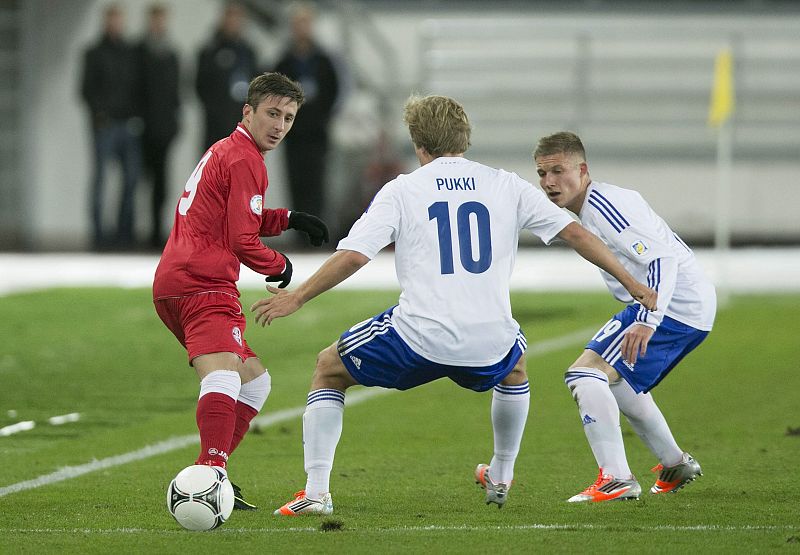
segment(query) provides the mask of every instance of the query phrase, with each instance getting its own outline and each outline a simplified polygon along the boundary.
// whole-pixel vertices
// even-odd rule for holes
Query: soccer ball
[[[194,531],[204,531],[216,528],[223,524],[229,517],[233,509],[234,501],[234,492],[225,470],[218,467],[205,465],[192,465],[180,471],[170,484],[167,491],[167,506],[169,511],[178,523],[185,528]]]

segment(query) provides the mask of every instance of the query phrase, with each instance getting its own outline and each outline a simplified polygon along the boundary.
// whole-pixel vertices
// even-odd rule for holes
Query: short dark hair
[[[539,139],[537,146],[533,153],[533,158],[536,159],[543,156],[565,153],[566,154],[577,154],[586,162],[586,156],[584,147],[581,140],[577,134],[567,131],[561,131]]]
[[[305,99],[302,87],[299,83],[280,73],[274,72],[266,72],[252,79],[249,85],[246,103],[256,110],[260,102],[268,97],[286,97],[296,102],[299,108],[303,103]]]

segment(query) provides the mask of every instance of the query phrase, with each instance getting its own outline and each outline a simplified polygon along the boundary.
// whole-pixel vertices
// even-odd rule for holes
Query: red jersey
[[[240,123],[230,136],[215,143],[204,155],[186,183],[185,192],[177,206],[173,227],[155,273],[153,288],[154,300],[203,292],[217,291],[240,296],[235,282],[239,279],[240,263],[264,275],[277,275],[285,270],[285,259],[280,253],[263,245],[259,237],[279,235],[288,225],[288,209],[265,209],[263,205],[268,179],[263,156],[247,129]]]

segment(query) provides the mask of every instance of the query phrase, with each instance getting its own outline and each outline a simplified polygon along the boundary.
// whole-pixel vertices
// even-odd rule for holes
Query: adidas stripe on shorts
[[[405,390],[442,378],[447,377],[462,387],[480,392],[489,390],[499,383],[511,372],[526,348],[526,341],[521,329],[517,335],[516,340],[506,356],[496,364],[476,367],[454,366],[433,362],[414,352],[397,333],[392,323],[393,307],[354,326],[342,334],[338,342],[338,352],[344,365],[356,381],[363,385]]]
[[[633,304],[618,313],[595,334],[585,347],[596,352],[624,378],[636,392],[646,393],[657,385],[679,362],[705,339],[709,332],[700,330],[665,316],[648,343],[646,355],[638,358],[634,366],[623,359],[621,353],[621,345],[625,332],[633,325],[637,323],[638,304]]]

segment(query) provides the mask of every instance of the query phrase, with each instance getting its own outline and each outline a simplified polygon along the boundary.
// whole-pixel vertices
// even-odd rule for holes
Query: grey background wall
[[[362,169],[373,155],[381,130],[388,132],[393,152],[409,171],[416,166],[401,123],[402,102],[411,91],[450,94],[462,100],[475,125],[471,157],[518,173],[536,183],[530,152],[539,136],[566,127],[580,132],[586,141],[593,178],[640,189],[681,235],[697,241],[711,241],[715,215],[715,137],[705,122],[715,52],[733,42],[745,70],[739,75],[744,112],[737,112],[731,204],[732,227],[735,240],[769,243],[800,243],[800,191],[795,183],[800,163],[800,12],[703,13],[548,11],[539,2],[526,9],[518,3],[509,8],[456,10],[444,3],[334,2],[321,5],[318,26],[319,40],[349,66],[349,92],[336,119],[336,151],[331,177],[331,211],[338,211],[355,203]],[[82,249],[88,245],[88,189],[91,159],[87,117],[78,92],[83,49],[97,37],[104,3],[88,0],[27,0],[18,4],[14,23],[19,30],[18,121],[13,141],[19,145],[15,172],[5,172],[0,185],[4,236],[0,248],[43,250]],[[196,51],[211,33],[222,3],[211,0],[171,0],[172,38],[179,51],[184,71],[182,132],[173,150],[167,220],[200,153],[200,110],[192,88]],[[252,23],[246,30],[267,69],[276,58],[285,37],[285,25],[269,30]],[[281,148],[267,156],[271,186],[266,200],[269,207],[286,205]],[[130,36],[135,37],[143,27],[146,2],[125,0]],[[141,230],[145,227],[147,188],[142,186],[139,195]],[[279,4],[267,1],[264,6],[280,16]],[[587,75],[588,94],[582,97],[580,79]]]

